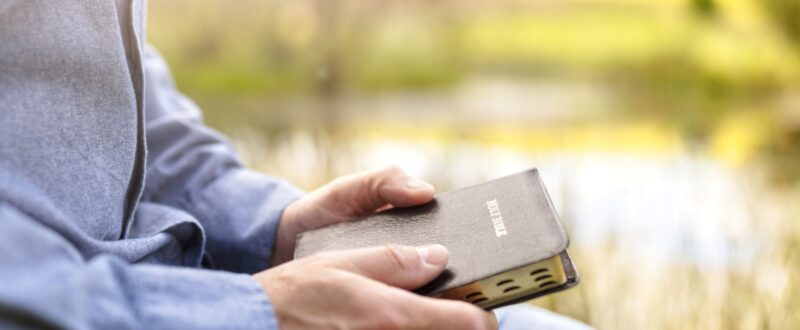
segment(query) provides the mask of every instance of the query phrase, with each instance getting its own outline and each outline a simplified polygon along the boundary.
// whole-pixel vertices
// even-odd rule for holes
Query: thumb
[[[405,207],[423,204],[432,200],[435,188],[428,183],[411,177],[399,167],[391,166],[385,168],[342,177],[332,182],[326,187],[328,192],[327,201],[334,204],[332,206],[339,210],[341,215],[347,217],[355,217],[373,213],[378,209],[391,205],[398,207]]]
[[[359,274],[394,287],[411,290],[421,287],[435,279],[445,269],[449,256],[449,252],[444,246],[436,244],[416,247],[394,245],[338,251],[327,253],[333,267]]]

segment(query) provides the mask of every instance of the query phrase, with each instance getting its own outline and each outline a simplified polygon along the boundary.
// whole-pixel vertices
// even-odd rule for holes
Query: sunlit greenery
[[[411,89],[452,89],[473,76],[499,74],[535,80],[562,79],[593,81],[623,95],[609,111],[636,116],[658,116],[678,125],[694,138],[703,138],[731,111],[772,112],[773,120],[782,121],[775,100],[797,96],[800,71],[798,51],[791,38],[797,20],[790,19],[798,7],[790,1],[773,0],[766,6],[750,0],[577,1],[573,0],[475,2],[445,1],[432,4],[422,1],[384,1],[376,3],[337,0],[334,5],[316,1],[234,1],[199,0],[191,3],[154,1],[150,38],[170,59],[180,86],[189,93],[227,95],[291,95],[352,94]]]
[[[573,251],[584,281],[574,290],[535,301],[540,305],[608,329],[706,329],[711,328],[800,329],[800,277],[800,203],[800,53],[800,2],[793,0],[379,0],[154,0],[150,2],[149,39],[170,61],[178,86],[202,106],[209,124],[229,135],[251,167],[290,179],[308,190],[340,174],[395,161],[445,190],[532,166],[540,166],[568,228],[574,233],[583,226],[612,232],[598,242],[573,239]],[[640,260],[636,252],[661,244],[678,246],[682,257],[704,250],[703,239],[722,240],[726,253],[747,255],[743,263],[718,267],[676,257]],[[663,226],[680,234],[665,241],[640,243],[639,225]],[[618,220],[626,226],[612,229]]]

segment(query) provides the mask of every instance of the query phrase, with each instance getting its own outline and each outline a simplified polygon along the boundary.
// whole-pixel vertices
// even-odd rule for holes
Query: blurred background
[[[605,329],[800,329],[800,54],[800,3],[796,0],[361,0],[152,0],[150,6],[148,40],[160,49],[172,66],[178,86],[204,109],[207,123],[228,135],[250,166],[312,189],[336,176],[392,163],[435,184],[441,192],[538,166],[571,238],[571,250],[583,278],[579,287],[531,302]]]

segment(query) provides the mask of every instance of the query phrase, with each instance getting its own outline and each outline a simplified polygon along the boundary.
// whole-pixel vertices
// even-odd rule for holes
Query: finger
[[[406,313],[412,323],[403,327],[419,329],[498,329],[496,317],[491,313],[485,311],[474,305],[465,302],[452,300],[438,299],[421,296],[405,291],[395,290],[392,294],[392,301],[397,304],[398,308]]]
[[[432,200],[435,190],[433,186],[426,182],[411,177],[400,168],[394,166],[381,169],[343,177],[330,183],[331,201],[341,209],[345,216],[359,216],[369,214],[388,205],[400,207],[405,207],[423,204]]]
[[[493,314],[478,307],[465,302],[415,296],[416,299],[410,304],[413,313],[420,324],[412,328],[427,329],[497,329],[498,327],[496,318]],[[427,315],[421,319],[419,315]]]
[[[364,248],[324,253],[318,256],[334,267],[356,273],[394,287],[410,290],[418,288],[432,281],[445,269],[449,256],[448,250],[443,245],[430,245],[418,247],[392,245],[388,246]]]

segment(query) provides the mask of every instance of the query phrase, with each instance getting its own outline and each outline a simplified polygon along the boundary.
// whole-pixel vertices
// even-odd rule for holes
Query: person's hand
[[[407,207],[427,203],[434,197],[434,187],[428,183],[412,178],[399,168],[392,167],[340,177],[290,204],[285,209],[279,224],[271,262],[274,267],[293,258],[296,234],[333,224],[352,220],[356,218],[393,207]]]
[[[493,315],[465,302],[424,297],[408,291],[423,286],[438,276],[445,268],[448,258],[447,249],[439,244],[415,248],[406,246],[387,246],[328,252],[293,261],[254,275],[254,279],[260,283],[269,298],[281,329],[496,329],[497,322]]]

